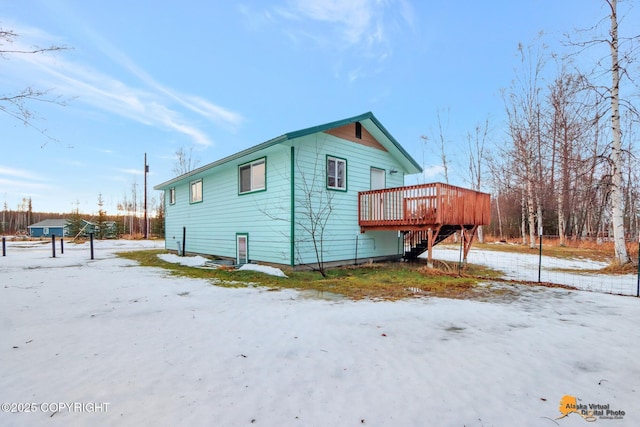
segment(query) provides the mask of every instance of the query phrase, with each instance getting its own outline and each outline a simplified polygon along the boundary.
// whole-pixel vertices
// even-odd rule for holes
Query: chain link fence
[[[607,266],[607,262],[601,262],[583,258],[564,259],[544,255],[544,248],[541,256],[537,253],[527,254],[484,249],[472,248],[468,255],[467,262],[485,266],[502,272],[505,279],[527,282],[542,282],[569,286],[583,290],[615,294],[637,296],[638,292],[639,274],[605,274],[597,271]],[[450,262],[461,262],[461,251],[459,245],[439,245],[433,248],[433,258],[439,260]]]

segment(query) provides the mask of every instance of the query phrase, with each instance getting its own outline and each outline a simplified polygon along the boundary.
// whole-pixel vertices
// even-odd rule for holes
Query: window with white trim
[[[261,158],[250,163],[244,164],[239,166],[239,193],[246,193],[255,191],[266,190],[266,158]]]
[[[170,188],[169,191],[169,203],[171,204],[175,204],[176,200],[176,189],[174,188]]]
[[[337,190],[342,190],[346,191],[347,187],[346,186],[347,177],[346,176],[347,167],[346,160],[331,156],[327,156],[327,188]]]
[[[203,198],[203,186],[202,179],[199,180],[191,182],[190,187],[190,203],[193,203],[202,202]]]

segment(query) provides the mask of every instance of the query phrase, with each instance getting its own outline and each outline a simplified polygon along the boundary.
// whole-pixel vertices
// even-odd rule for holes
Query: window
[[[262,190],[266,190],[266,159],[264,158],[239,166],[239,193],[244,193]]]
[[[203,195],[202,192],[203,188],[202,179],[199,180],[191,182],[190,189],[190,203],[193,203],[202,202]]]
[[[340,190],[346,191],[346,168],[347,170],[346,160],[333,157],[327,156],[327,186],[329,189]]]
[[[175,188],[170,188],[169,191],[169,203],[171,204],[175,204],[176,200],[176,192]]]
[[[358,139],[362,139],[362,127],[360,122],[356,122],[355,125],[355,137]]]

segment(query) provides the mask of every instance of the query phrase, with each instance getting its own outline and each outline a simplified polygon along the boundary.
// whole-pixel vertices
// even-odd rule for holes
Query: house
[[[201,167],[155,186],[165,194],[165,232],[167,249],[231,258],[238,264],[254,261],[295,267],[319,264],[341,264],[402,257],[405,253],[405,242],[409,234],[417,243],[423,243],[429,236],[419,230],[425,218],[416,217],[432,195],[406,195],[388,191],[403,188],[405,175],[419,173],[422,169],[375,117],[370,111],[361,115],[288,133]],[[399,217],[415,216],[404,224],[398,221]],[[455,224],[458,229],[466,228],[464,224]]]
[[[68,235],[67,219],[47,219],[28,226],[29,234],[32,237],[50,237],[54,235],[58,237],[64,237]]]

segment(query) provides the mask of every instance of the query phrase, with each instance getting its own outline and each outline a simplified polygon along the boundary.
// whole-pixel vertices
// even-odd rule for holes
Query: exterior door
[[[383,189],[386,187],[385,176],[385,170],[375,168],[371,168],[370,176],[370,180],[371,190]]]
[[[236,259],[236,265],[242,265],[248,263],[248,234],[236,234],[236,250],[237,254]]]
[[[377,190],[386,188],[385,175],[385,170],[371,167],[370,172],[370,182],[371,190]],[[371,214],[371,218],[375,218],[377,220],[381,220],[385,219],[384,204],[384,194],[376,194],[372,199]]]

